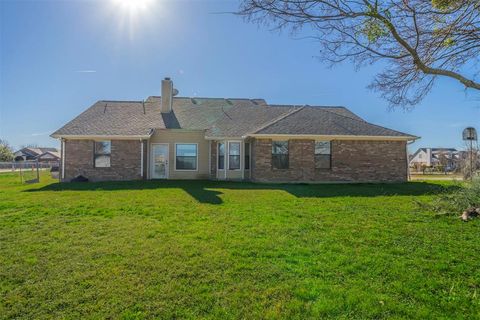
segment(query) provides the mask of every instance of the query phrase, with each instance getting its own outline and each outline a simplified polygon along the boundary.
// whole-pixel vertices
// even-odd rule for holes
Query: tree
[[[12,161],[14,156],[13,153],[12,149],[6,140],[4,140],[0,139],[0,161],[6,162],[7,161]]]
[[[465,151],[462,152],[460,157],[459,166],[465,180],[469,180],[475,176],[480,168],[480,150],[479,145],[476,141],[472,143],[465,141]]]
[[[385,1],[371,0],[242,0],[239,13],[249,21],[272,26],[276,29],[286,29],[296,33],[302,30],[319,43],[321,48],[319,57],[332,65],[348,60],[353,62],[357,68],[380,61],[385,61],[385,67],[375,78],[369,87],[377,91],[393,106],[411,107],[421,101],[430,90],[438,77],[449,77],[474,92],[480,91],[480,82],[474,79],[479,72],[478,65],[480,54],[480,0],[389,0]]]

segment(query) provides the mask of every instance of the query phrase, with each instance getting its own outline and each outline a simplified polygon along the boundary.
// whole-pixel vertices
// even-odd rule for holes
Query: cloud
[[[94,70],[78,70],[74,72],[78,73],[95,73],[98,71]]]
[[[49,131],[48,132],[32,133],[28,135],[30,136],[41,136],[48,135],[53,131]]]

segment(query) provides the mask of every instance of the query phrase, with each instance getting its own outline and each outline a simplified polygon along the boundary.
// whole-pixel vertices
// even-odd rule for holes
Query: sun
[[[129,12],[129,13],[133,13],[147,9],[148,9],[151,4],[154,0],[112,0],[115,4],[123,10]]]

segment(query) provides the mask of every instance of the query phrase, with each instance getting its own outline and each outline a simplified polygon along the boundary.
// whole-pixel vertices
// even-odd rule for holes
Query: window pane
[[[244,160],[245,162],[244,167],[245,165],[245,170],[249,170],[250,168],[250,143],[245,143],[245,155]]]
[[[223,156],[219,156],[218,161],[218,169],[222,170],[224,169],[225,157]]]
[[[197,144],[176,144],[176,170],[197,170]]]
[[[330,141],[319,141],[315,142],[315,155],[320,155],[318,154],[326,155],[330,155],[331,153],[331,145]]]
[[[110,155],[95,155],[95,167],[110,167]]]
[[[176,147],[176,155],[179,156],[185,156],[196,157],[197,155],[197,145],[195,144],[177,144]]]
[[[272,155],[272,167],[276,169],[288,169],[289,165],[289,161],[288,154],[276,154]]]
[[[240,143],[234,142],[230,143],[229,144],[229,155],[233,155],[238,156],[240,155]]]
[[[229,169],[232,170],[236,170],[240,169],[240,156],[238,155],[230,155],[229,158]]]
[[[230,142],[229,145],[229,169],[232,170],[236,170],[240,169],[240,143],[238,142]]]
[[[177,156],[176,159],[176,169],[179,170],[196,170],[196,157],[182,156]]]
[[[95,154],[110,154],[111,152],[111,142],[109,141],[95,141]]]
[[[331,168],[331,157],[330,155],[318,154],[319,155],[315,155],[315,168],[322,169],[327,169]]]
[[[273,142],[272,143],[272,154],[288,154],[288,141],[275,141]]]
[[[225,144],[223,143],[218,143],[218,169],[222,170],[224,169],[225,157]]]

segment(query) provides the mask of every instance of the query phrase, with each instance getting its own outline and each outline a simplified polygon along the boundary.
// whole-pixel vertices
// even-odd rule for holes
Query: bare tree
[[[459,162],[459,166],[465,180],[469,180],[475,176],[480,168],[480,149],[479,145],[476,141],[472,144],[466,141],[464,147],[465,151],[461,152]]]
[[[295,33],[303,30],[311,38],[319,42],[321,48],[319,57],[332,65],[347,60],[352,61],[357,68],[383,60],[386,64],[384,69],[376,77],[369,87],[377,91],[394,106],[408,107],[420,102],[430,90],[438,77],[448,77],[460,83],[467,89],[480,90],[480,83],[474,78],[479,74],[478,65],[480,54],[480,0],[389,0],[385,1],[371,0],[242,0],[239,14],[244,16],[248,21],[272,26],[276,29],[287,29]]]

